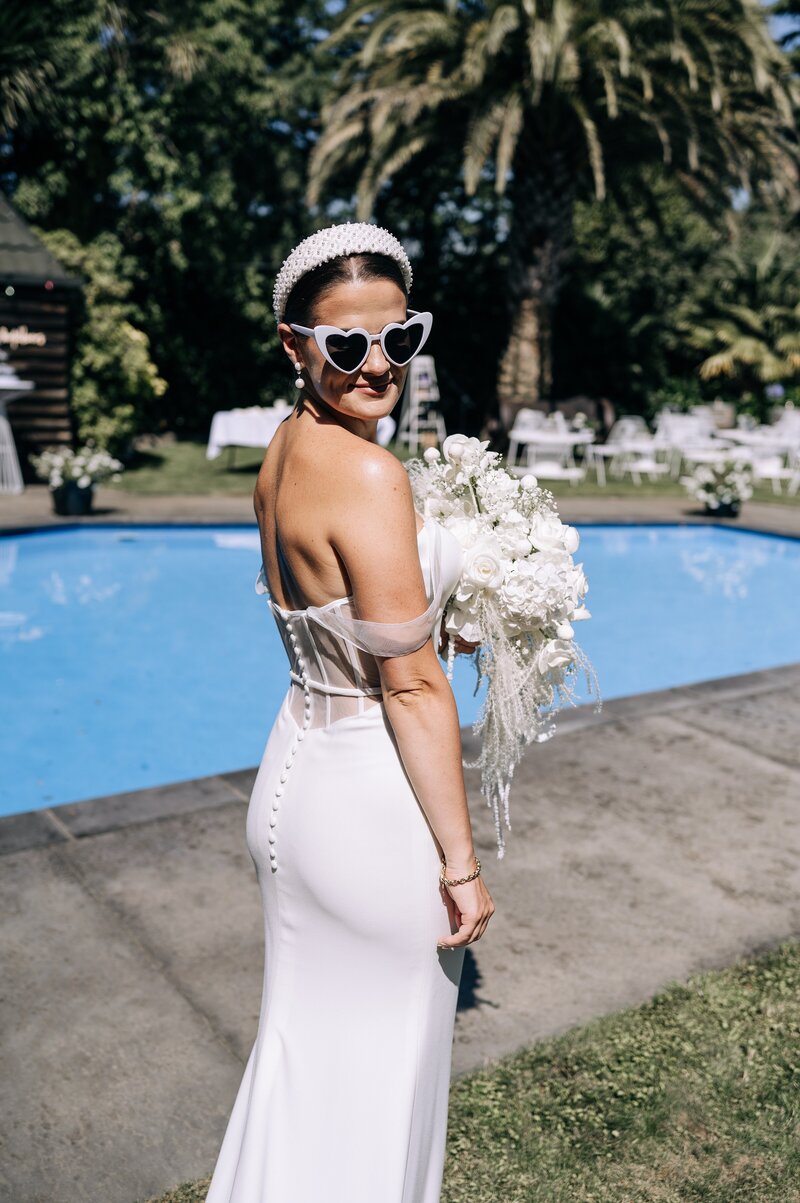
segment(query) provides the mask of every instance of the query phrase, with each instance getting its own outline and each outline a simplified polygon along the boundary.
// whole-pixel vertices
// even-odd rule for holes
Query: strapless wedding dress
[[[437,949],[437,940],[452,932],[438,879],[441,864],[430,827],[406,773],[383,705],[375,656],[403,654],[438,636],[443,607],[459,576],[463,554],[455,537],[429,517],[417,537],[429,607],[419,618],[400,624],[359,621],[348,598],[301,610],[285,610],[267,598],[290,661],[290,685],[266,744],[247,811],[246,836],[262,897],[265,928],[265,967],[259,1024],[215,1166],[206,1203],[439,1203],[444,1160],[453,1032],[464,949]],[[256,582],[256,591],[268,593],[263,565]]]

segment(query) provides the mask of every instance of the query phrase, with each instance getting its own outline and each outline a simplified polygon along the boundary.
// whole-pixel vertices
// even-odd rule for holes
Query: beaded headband
[[[411,264],[403,247],[397,238],[384,228],[365,222],[347,222],[322,229],[307,237],[296,246],[282,264],[275,282],[273,294],[273,307],[277,321],[282,322],[286,301],[293,287],[301,277],[322,263],[343,255],[358,253],[379,253],[393,258],[400,266],[407,289],[411,289],[412,277]]]

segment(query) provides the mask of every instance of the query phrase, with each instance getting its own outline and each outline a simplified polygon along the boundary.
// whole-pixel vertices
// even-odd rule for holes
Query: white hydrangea
[[[120,461],[101,449],[95,449],[91,442],[84,447],[76,450],[60,447],[49,447],[39,454],[31,456],[31,461],[37,474],[48,482],[50,488],[57,488],[70,481],[76,482],[79,487],[86,488],[108,477],[119,481],[123,465]]]

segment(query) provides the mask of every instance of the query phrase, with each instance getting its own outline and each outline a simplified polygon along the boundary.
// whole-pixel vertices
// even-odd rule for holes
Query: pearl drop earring
[[[302,365],[298,359],[294,364],[297,374],[294,383],[298,389],[303,388],[304,384],[302,373]]]

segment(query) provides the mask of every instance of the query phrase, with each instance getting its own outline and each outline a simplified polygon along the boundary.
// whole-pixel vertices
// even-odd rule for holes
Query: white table
[[[287,404],[283,406],[238,408],[215,413],[212,419],[206,455],[208,459],[218,458],[225,446],[234,447],[238,446],[267,448],[281,422],[293,411],[293,407]]]
[[[800,429],[793,432],[786,430],[782,432],[767,426],[762,426],[750,430],[740,429],[727,431],[725,437],[745,447],[770,452],[787,451],[800,444]]]
[[[517,441],[523,441],[527,447],[527,463],[532,467],[540,452],[544,452],[548,460],[554,457],[565,460],[565,466],[575,468],[574,449],[580,445],[586,446],[594,442],[595,434],[592,430],[572,431],[552,431],[540,428],[524,435],[524,440],[521,435]]]
[[[219,411],[213,415],[206,454],[208,459],[217,458],[224,447],[244,446],[266,449],[280,425],[293,411],[294,407],[288,404],[282,406],[238,408],[226,411]],[[378,420],[377,439],[380,445],[387,445],[397,427],[393,417],[387,416]]]

